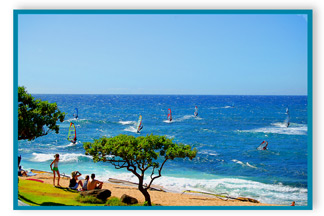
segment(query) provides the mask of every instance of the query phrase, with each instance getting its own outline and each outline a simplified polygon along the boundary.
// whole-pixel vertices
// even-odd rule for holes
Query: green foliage
[[[66,114],[61,112],[57,107],[56,103],[50,103],[46,101],[42,101],[39,99],[35,100],[31,95],[27,93],[25,87],[18,87],[18,140],[32,140],[38,137],[46,135],[51,131],[59,132],[59,126],[55,124],[58,120],[63,123]]]
[[[99,199],[93,196],[82,196],[80,195],[76,197],[76,201],[80,202],[81,203],[99,204],[103,204],[106,202],[104,201]]]
[[[120,201],[120,199],[116,197],[111,197],[107,200],[106,205],[109,206],[126,206],[128,205]]]
[[[149,189],[154,180],[162,176],[161,172],[163,167],[167,160],[173,160],[176,158],[187,158],[192,159],[196,156],[197,150],[193,149],[188,145],[173,143],[173,139],[169,139],[164,136],[150,135],[135,138],[134,136],[122,135],[122,134],[111,138],[102,137],[91,142],[84,143],[85,154],[93,156],[93,161],[96,162],[102,161],[111,163],[117,169],[125,168],[136,176],[139,180],[139,186],[138,188],[144,196],[148,206],[151,206],[150,196],[147,190]],[[148,184],[144,184],[144,178],[145,172],[152,167],[150,176],[151,180]],[[162,164],[158,163],[162,161]]]
[[[95,162],[102,161],[114,162],[118,161],[120,162],[131,161],[135,162],[139,164],[145,165],[145,167],[153,167],[158,168],[161,166],[157,161],[158,157],[164,157],[165,159],[186,158],[193,159],[196,155],[197,151],[196,149],[192,150],[190,145],[179,144],[173,143],[172,139],[169,139],[164,136],[150,135],[143,137],[139,137],[135,138],[134,136],[126,135],[120,135],[111,138],[103,137],[96,139],[93,143],[89,142],[84,143],[84,148],[86,151],[86,155],[92,155]]]

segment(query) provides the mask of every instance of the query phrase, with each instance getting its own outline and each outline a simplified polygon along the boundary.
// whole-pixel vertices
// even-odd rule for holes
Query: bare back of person
[[[94,179],[94,180],[89,181],[87,186],[87,190],[100,189],[102,188],[102,182],[99,181]]]

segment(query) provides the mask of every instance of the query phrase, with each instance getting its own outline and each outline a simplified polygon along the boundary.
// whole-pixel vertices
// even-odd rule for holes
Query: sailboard
[[[139,133],[143,126],[142,125],[142,116],[140,115],[138,120],[136,130],[137,128],[137,133]]]
[[[199,107],[195,106],[195,110],[194,115],[197,116],[198,116],[198,108]]]
[[[267,141],[263,141],[259,146],[257,149],[260,150],[266,150],[268,145],[268,142]]]
[[[74,123],[71,122],[70,125],[67,139],[72,142],[75,143],[76,143],[77,138],[76,137],[76,129]]]
[[[172,115],[170,107],[168,110],[168,114],[167,119],[170,121],[172,121]]]
[[[77,120],[78,117],[78,110],[79,109],[75,108],[73,115]]]

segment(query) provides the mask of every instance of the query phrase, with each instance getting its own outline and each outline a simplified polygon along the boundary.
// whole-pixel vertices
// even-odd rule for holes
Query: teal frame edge
[[[13,10],[13,91],[14,95],[13,100],[13,133],[13,150],[14,154],[13,161],[14,168],[13,173],[13,209],[16,210],[312,210],[313,208],[313,11],[309,9],[301,10],[292,9],[270,10],[259,9],[251,10],[211,10],[207,9],[187,10],[172,9],[164,10],[109,10],[72,10],[68,9],[54,10]],[[308,202],[307,206],[160,206],[144,207],[138,206],[134,207],[130,206],[122,207],[124,206],[97,206],[99,207],[90,206],[18,206],[18,174],[16,169],[18,166],[18,105],[18,23],[18,16],[24,14],[45,14],[54,14],[58,15],[69,14],[81,15],[90,14],[167,14],[260,14],[302,14],[307,15],[308,27],[307,43],[308,49],[308,74],[307,72],[308,94],[307,96],[308,102],[307,108],[308,112],[308,141],[307,146],[308,160]]]

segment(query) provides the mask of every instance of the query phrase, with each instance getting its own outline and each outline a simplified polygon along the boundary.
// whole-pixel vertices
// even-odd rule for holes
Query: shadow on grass
[[[32,201],[19,194],[18,193],[18,198],[19,200],[34,204],[35,205],[39,205],[39,204]]]
[[[39,206],[67,206],[65,205],[60,203],[50,202],[37,203],[30,200],[19,194],[18,195],[18,199],[25,202],[33,204]]]
[[[55,188],[60,189],[67,192],[78,193],[80,192],[74,189],[72,189],[65,187],[61,187],[55,186]]]
[[[39,205],[44,206],[67,206],[67,205],[59,203],[51,202],[43,202],[43,203]]]

